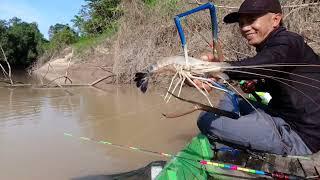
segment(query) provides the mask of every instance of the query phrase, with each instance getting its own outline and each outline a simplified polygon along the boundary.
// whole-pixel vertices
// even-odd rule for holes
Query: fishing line
[[[78,139],[82,141],[92,142],[95,143],[105,145],[107,145],[111,146],[128,150],[133,150],[139,152],[151,154],[156,155],[163,157],[171,158],[175,156],[174,155],[162,152],[158,152],[145,149],[136,147],[123,145],[117,144],[107,141],[102,140],[98,141],[95,140],[87,137],[82,136],[80,137],[73,136],[73,134],[69,133],[64,133],[64,136],[71,137]]]
[[[114,117],[108,117],[108,119],[109,121],[113,119],[120,119],[125,117],[134,115],[138,114],[151,110],[156,110],[162,107],[161,106],[161,105],[165,105],[164,102],[162,102],[157,104],[156,104],[152,106],[148,106],[146,107],[141,111],[127,111],[129,112],[114,115]],[[95,123],[90,124],[86,124],[81,127],[78,127],[82,129],[83,129],[90,125],[90,126],[94,127],[98,125],[100,125],[106,122],[105,120],[102,120],[98,121],[93,122]],[[161,115],[160,119],[164,119],[163,115],[162,117]],[[160,115],[162,114],[160,113],[159,113]],[[159,95],[158,93],[157,95]]]
[[[133,111],[127,111],[123,113],[116,114],[113,116],[107,118],[108,120],[108,121],[117,119],[121,119],[125,117],[129,117],[135,115],[146,112],[146,111],[155,110],[156,110],[162,107],[160,106],[165,104],[162,102],[157,104],[149,106],[150,105],[143,107],[143,110],[139,111],[131,110]],[[96,127],[94,126],[100,125],[107,122],[107,120],[103,119],[101,120],[95,121],[91,124],[90,124],[85,125],[79,128],[83,129],[88,127],[86,126]]]
[[[267,176],[277,179],[283,179],[281,178],[290,179],[309,179],[299,176],[292,175],[280,172],[276,172],[271,173],[259,170],[252,169],[239,166],[231,164],[227,164],[208,160],[191,159],[179,156],[180,155],[174,155],[167,153],[154,151],[142,148],[117,144],[112,143],[112,142],[101,140],[102,141],[97,141],[87,137],[76,137],[69,133],[64,133],[64,136],[71,137],[87,142],[91,142],[104,145],[108,145],[111,146],[128,150],[131,150],[143,153],[146,153],[155,155],[168,158],[178,158],[180,159],[186,163],[190,164],[191,163],[185,160],[187,160],[199,163],[204,169],[207,173],[211,173],[207,170],[206,165],[217,167],[223,169],[235,171],[239,171],[251,174]],[[192,164],[190,165],[197,168],[199,168],[198,167]]]

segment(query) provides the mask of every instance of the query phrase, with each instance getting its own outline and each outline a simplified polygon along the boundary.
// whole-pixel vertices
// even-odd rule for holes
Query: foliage
[[[171,10],[174,9],[178,8],[177,3],[179,3],[179,0],[169,0],[168,3],[168,8],[171,8]]]
[[[64,24],[56,23],[55,25],[51,25],[49,28],[48,35],[49,35],[49,39],[52,39],[53,36],[60,31],[64,29],[70,29],[69,25],[67,23],[66,25]]]
[[[36,23],[30,23],[24,22],[20,19],[15,17],[8,21],[2,20],[0,22],[0,42],[5,52],[7,58],[9,62],[12,66],[27,67],[36,60],[38,56],[42,54],[44,45],[46,42],[43,36],[40,32]],[[0,60],[3,60],[4,57],[0,56]]]
[[[71,21],[73,24],[73,28],[66,24],[57,23],[57,24],[50,26],[48,33],[50,42],[44,45],[46,51],[44,55],[41,59],[41,64],[45,62],[57,54],[62,49],[70,45],[72,45],[75,49],[76,54],[84,52],[89,49],[103,42],[107,38],[116,32],[118,24],[118,20],[122,15],[122,11],[120,5],[121,0],[85,0],[86,4],[82,6],[81,10],[79,12]]]
[[[78,53],[85,52],[86,49],[92,48],[104,42],[105,40],[106,39],[113,35],[117,31],[118,27],[117,23],[115,23],[107,29],[101,34],[94,36],[84,36],[80,37],[78,41],[72,45],[75,49],[75,52]]]
[[[179,0],[165,0],[162,2],[159,0],[142,0],[143,3],[150,7],[162,6],[162,4],[165,4],[165,6],[163,6],[165,10],[177,10],[177,2],[178,4]]]
[[[152,6],[156,4],[157,0],[142,0],[143,2],[144,3],[148,5],[152,5]]]
[[[48,50],[55,51],[62,50],[60,49],[64,48],[69,45],[75,43],[78,39],[79,38],[77,33],[67,24],[66,25],[57,23],[53,26],[50,26],[49,31],[49,35],[50,41],[49,48]]]
[[[6,32],[7,30],[7,22],[3,20],[0,20],[0,36]]]
[[[86,0],[87,4],[82,6],[82,8],[72,21],[80,34],[83,36],[90,36],[94,35],[101,34],[107,29],[115,23],[121,16],[123,12],[122,11],[120,7],[120,0]]]

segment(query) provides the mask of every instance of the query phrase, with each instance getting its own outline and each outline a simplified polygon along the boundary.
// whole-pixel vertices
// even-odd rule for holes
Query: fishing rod
[[[271,173],[269,172],[252,169],[246,168],[239,166],[231,164],[227,164],[213,161],[202,160],[188,159],[190,158],[181,157],[177,155],[173,155],[168,153],[154,151],[142,148],[135,147],[112,143],[113,142],[106,141],[100,140],[102,141],[97,141],[87,137],[78,137],[78,138],[79,139],[83,141],[93,142],[99,144],[107,145],[111,146],[128,150],[131,150],[139,152],[151,154],[168,158],[179,158],[196,162],[203,166],[212,166],[217,167],[223,169],[235,171],[239,171],[256,175],[265,176],[267,176],[277,180],[291,180],[306,179],[310,179],[317,178],[320,176],[314,177],[304,177],[293,175],[287,173],[279,172],[275,171]],[[76,138],[76,137],[69,133],[64,133],[64,136]]]
[[[275,172],[271,173],[259,170],[252,169],[240,167],[235,165],[229,164],[220,163],[211,161],[201,160],[200,163],[202,165],[210,165],[215,167],[219,167],[224,169],[236,171],[240,171],[252,174],[259,175],[267,176],[277,180],[294,180],[309,179],[309,178],[293,175],[281,172],[273,171]]]
[[[190,103],[194,105],[195,105],[195,107],[189,111],[178,114],[177,113],[173,114],[167,114],[163,113],[163,117],[164,116],[167,118],[174,118],[189,114],[193,112],[198,110],[202,110],[208,112],[209,112],[222,116],[228,117],[233,119],[237,119],[239,118],[239,114],[237,113],[224,110],[214,107],[208,106],[204,104],[190,100],[185,99],[177,96],[171,92],[168,92],[169,94],[178,99],[182,101]]]
[[[128,150],[132,150],[140,152],[147,153],[155,155],[157,155],[169,158],[174,157],[174,155],[169,154],[161,152],[152,151],[147,149],[139,148],[131,146],[128,146],[119,144],[115,144],[111,142],[107,141],[102,141],[104,140],[98,141],[97,141],[87,137],[79,137],[80,140],[84,141],[88,141],[93,142],[98,144],[107,145],[111,146]],[[76,137],[69,133],[64,133],[64,136],[70,137],[74,137],[74,138]]]

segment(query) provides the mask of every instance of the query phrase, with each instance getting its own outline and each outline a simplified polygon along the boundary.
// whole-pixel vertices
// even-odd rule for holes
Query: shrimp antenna
[[[292,83],[292,80],[288,80],[283,78],[279,78],[278,76],[278,78],[266,75],[255,73],[242,71],[234,70],[224,70],[227,71],[241,73],[245,74],[249,74],[258,76],[265,77],[269,78],[286,85],[291,88],[299,92],[309,99],[310,100],[315,104],[318,106],[320,106],[320,105],[309,96],[308,95],[297,88],[287,83],[282,81],[283,80],[291,81]],[[281,80],[278,79],[283,79]],[[303,84],[305,84],[304,82]],[[317,86],[316,88],[318,88]]]
[[[174,97],[182,101],[186,102],[199,106],[199,110],[203,110],[205,111],[214,113],[221,116],[225,116],[230,118],[235,119],[239,118],[239,115],[236,113],[224,110],[219,109],[215,107],[208,106],[204,104],[201,104],[201,103],[190,100],[185,99],[177,96],[170,92],[167,93],[169,93]]]

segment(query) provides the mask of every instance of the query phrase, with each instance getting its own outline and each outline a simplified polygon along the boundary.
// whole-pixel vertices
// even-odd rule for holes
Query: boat
[[[241,152],[240,154],[225,150],[221,153],[213,150],[212,144],[204,135],[200,134],[193,138],[188,145],[169,160],[162,170],[155,179],[160,180],[174,180],[195,179],[199,180],[212,179],[258,179],[262,178],[281,179],[313,179],[311,178],[319,179],[319,174],[317,165],[314,158],[319,156],[289,156],[285,157],[273,154]],[[226,158],[228,155],[235,156],[235,159]],[[231,164],[233,163],[237,163],[239,165]],[[259,170],[251,168],[259,168]],[[225,160],[228,159],[230,163]]]
[[[74,180],[109,180],[113,179],[122,180],[138,180],[142,179],[157,180],[193,180],[220,179],[224,180],[237,179],[274,179],[283,180],[314,179],[320,179],[319,171],[320,163],[320,153],[309,156],[282,156],[271,154],[237,149],[229,147],[217,142],[209,142],[206,136],[199,134],[192,139],[184,148],[175,155],[152,151],[138,148],[119,145],[103,141],[102,144],[106,144],[111,146],[124,148],[137,151],[159,155],[172,158],[168,161],[155,161],[150,163],[146,166],[132,171],[106,175],[93,175],[77,178]],[[73,137],[70,133],[68,136]]]

